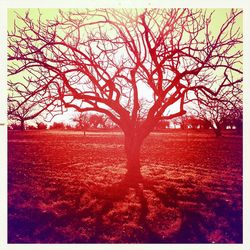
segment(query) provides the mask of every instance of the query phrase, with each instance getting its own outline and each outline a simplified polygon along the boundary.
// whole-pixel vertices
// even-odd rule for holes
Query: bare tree
[[[80,128],[79,129],[84,131],[84,137],[86,134],[86,130],[89,128],[90,124],[90,115],[87,113],[77,113],[77,115],[76,113],[72,119],[72,121],[76,123],[76,128]]]
[[[36,123],[37,127],[37,129],[42,130],[48,129],[47,128],[47,124],[46,124],[42,122],[37,121]]]
[[[156,126],[156,129],[164,129],[169,128],[170,122],[167,120],[160,120]]]
[[[241,102],[241,105],[240,105],[236,107],[231,110],[230,119],[232,125],[236,127],[237,133],[240,135],[242,135],[243,129],[243,106]]]
[[[222,91],[215,97],[211,99],[203,95],[199,95],[197,99],[198,107],[196,110],[198,116],[205,121],[209,122],[212,129],[214,130],[216,137],[220,137],[222,134],[222,128],[228,124],[232,124],[236,122],[236,123],[242,119],[242,92],[240,84],[236,84],[227,88]],[[238,123],[238,128],[240,125]]]
[[[19,122],[19,127],[21,131],[25,130],[25,122],[29,120],[33,120],[35,118],[40,115],[43,110],[36,111],[35,109],[36,107],[36,103],[25,103],[21,105],[20,104],[18,101],[14,102],[9,100],[8,105],[8,119],[10,120]]]
[[[205,123],[205,119],[203,117],[202,119],[197,115],[196,115],[192,114],[191,110],[188,110],[186,114],[180,117],[178,117],[172,120],[172,122],[176,125],[180,125],[178,126],[182,129],[197,129],[204,128],[206,127]],[[197,110],[196,109],[196,114],[197,114]]]
[[[65,122],[54,122],[49,128],[49,129],[58,130],[65,130],[66,128],[66,124],[63,123]]]
[[[39,93],[35,90],[35,86],[33,86],[29,77],[28,78],[24,77],[24,81],[27,81],[27,85],[20,82],[14,82],[10,80],[8,82],[8,108],[7,112],[9,120],[16,121],[20,122],[20,130],[25,130],[25,122],[29,120],[33,120],[35,118],[40,117],[42,118],[43,113],[48,113],[55,110],[55,106],[52,106],[52,104],[55,104],[55,98],[47,99],[47,95],[43,91],[39,91]],[[50,105],[52,107],[51,111],[49,109]]]
[[[200,92],[209,97],[214,97],[225,88],[242,81],[241,59],[242,55],[241,49],[242,37],[241,31],[237,25],[237,21],[241,16],[242,10],[229,10],[218,31],[211,32],[212,14],[203,10],[184,9],[87,9],[67,12],[60,11],[57,17],[53,20],[44,21],[40,13],[38,20],[32,20],[28,12],[23,16],[17,15],[18,21],[14,25],[14,29],[8,34],[9,48],[9,78],[25,72],[29,77],[25,86],[27,95],[41,99],[41,103],[53,102],[54,111],[72,108],[79,112],[93,111],[105,114],[123,130],[125,138],[125,149],[127,157],[127,172],[124,179],[130,183],[136,183],[142,180],[140,169],[140,149],[144,140],[158,123],[162,119],[170,119],[185,114],[184,104],[192,98],[193,94]],[[179,109],[174,112],[170,109],[173,104],[179,104]],[[149,95],[141,101],[146,90]]]
[[[103,115],[99,114],[91,114],[89,118],[89,122],[92,127],[94,128],[98,128],[98,126],[105,127],[105,123],[107,119],[108,118]]]

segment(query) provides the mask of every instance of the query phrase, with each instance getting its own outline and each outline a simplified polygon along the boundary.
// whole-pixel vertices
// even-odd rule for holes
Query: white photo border
[[[0,144],[1,142],[0,166],[0,249],[7,250],[33,250],[40,249],[44,250],[51,249],[72,249],[76,250],[81,249],[120,249],[118,250],[137,249],[177,249],[194,250],[202,248],[203,250],[210,249],[220,250],[221,249],[250,249],[250,213],[250,201],[249,197],[250,183],[250,120],[249,116],[250,112],[250,28],[248,27],[250,23],[250,0],[202,0],[192,0],[188,1],[178,0],[87,0],[45,0],[41,1],[23,0],[0,0],[0,94]],[[244,73],[243,94],[244,115],[243,124],[243,217],[243,244],[8,244],[7,241],[7,12],[8,8],[97,8],[95,7],[116,8],[170,8],[177,7],[200,8],[243,8],[243,34],[244,38],[243,51],[243,61]]]

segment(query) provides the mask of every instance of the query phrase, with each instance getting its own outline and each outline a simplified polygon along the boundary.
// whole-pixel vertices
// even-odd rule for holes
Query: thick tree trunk
[[[129,185],[133,186],[137,184],[143,180],[143,176],[142,178],[140,167],[141,169],[140,162],[140,151],[142,143],[142,140],[138,139],[137,136],[133,135],[125,135],[125,149],[127,157],[127,164],[126,166],[127,170],[124,181]]]
[[[20,130],[23,131],[25,130],[25,127],[24,120],[21,120],[20,123]]]
[[[217,122],[215,127],[213,124],[213,129],[215,133],[216,137],[221,137],[222,135],[221,129],[221,125],[218,123]]]

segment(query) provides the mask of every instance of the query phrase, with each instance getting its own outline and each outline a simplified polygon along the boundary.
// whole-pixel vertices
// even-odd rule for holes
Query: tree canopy
[[[148,9],[144,10],[128,9],[90,9],[67,12],[60,11],[59,15],[52,20],[42,21],[40,13],[38,20],[34,20],[29,17],[29,12],[24,16],[18,16],[13,31],[9,33],[9,62],[9,76],[25,72],[22,82],[13,83],[24,101],[39,101],[42,107],[47,106],[49,110],[69,108],[74,108],[79,111],[96,111],[104,113],[110,117],[124,130],[135,125],[143,117],[145,121],[142,125],[146,135],[161,118],[178,116],[184,113],[184,104],[189,98],[191,92],[201,92],[205,95],[211,97],[215,96],[225,87],[234,85],[242,80],[241,50],[238,46],[242,41],[242,35],[235,24],[242,12],[238,10],[232,10],[216,34],[212,33],[210,25],[213,13],[207,14],[204,10],[182,9]],[[173,114],[166,113],[167,108],[178,101],[180,109]],[[144,91],[150,92],[150,97],[142,102]]]

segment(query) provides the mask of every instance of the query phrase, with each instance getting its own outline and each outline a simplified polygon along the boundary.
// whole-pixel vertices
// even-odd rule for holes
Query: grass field
[[[126,163],[123,142],[123,136],[119,133],[89,133],[85,138],[83,133],[75,132],[45,131],[10,131],[8,137],[8,243],[238,243],[242,242],[242,137],[230,133],[217,140],[212,132],[183,132],[153,133],[146,139],[141,152],[142,173],[148,184],[141,184],[134,188],[128,188],[117,185],[122,179],[126,171],[125,167]]]

